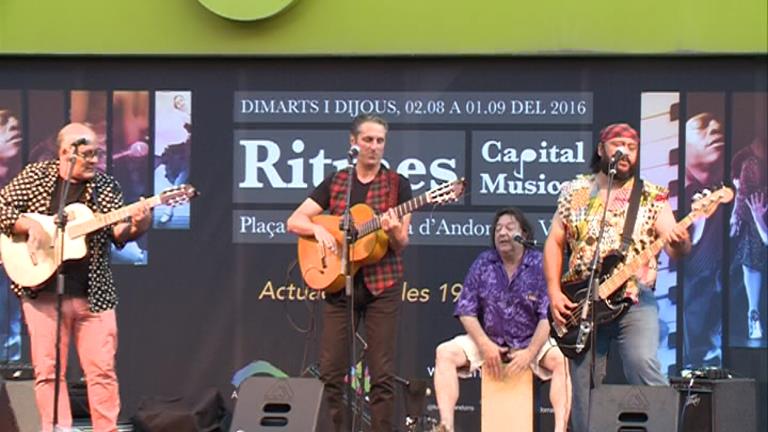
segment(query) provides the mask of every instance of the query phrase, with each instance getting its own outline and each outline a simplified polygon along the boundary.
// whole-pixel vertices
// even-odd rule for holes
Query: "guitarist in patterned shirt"
[[[564,252],[569,249],[570,257],[563,283],[588,279],[604,205],[608,207],[604,236],[600,251],[601,259],[610,252],[619,250],[632,187],[639,179],[636,175],[640,141],[638,132],[626,123],[608,125],[602,131],[591,164],[592,174],[582,175],[563,185],[544,250],[544,268],[552,318],[556,324],[561,325],[574,316],[578,319],[577,305],[566,297],[561,287]],[[626,378],[632,385],[668,385],[656,356],[659,342],[658,310],[653,292],[657,263],[655,257],[629,280],[623,289],[623,296],[633,304],[628,311],[615,320],[600,326],[597,333],[594,374],[592,378],[595,386],[599,386],[605,378],[609,345],[615,338]],[[640,254],[644,246],[659,238],[667,239],[665,249],[671,258],[678,259],[690,251],[691,243],[687,230],[677,225],[668,200],[668,190],[644,181],[640,197],[640,202],[630,245],[627,251],[625,262]],[[586,432],[588,428],[591,353],[570,360],[572,391],[571,427],[573,432]],[[624,155],[616,164],[617,171],[610,196],[610,201],[606,204],[609,162],[621,147]]]
[[[88,236],[85,258],[64,262],[65,290],[62,306],[61,370],[65,372],[70,333],[73,337],[85,376],[94,431],[117,432],[117,420],[120,409],[119,391],[115,365],[117,342],[117,327],[115,309],[117,302],[116,290],[109,265],[110,242],[119,247],[143,234],[150,226],[151,214],[146,204],[137,206],[129,219],[104,228]],[[57,137],[59,159],[29,164],[0,191],[0,230],[7,235],[26,235],[31,262],[36,264],[40,249],[51,242],[51,236],[39,222],[23,213],[55,214],[58,208],[59,196],[68,172],[71,152],[76,152],[67,203],[82,202],[95,212],[105,213],[123,207],[122,191],[114,178],[96,169],[101,153],[95,132],[85,124],[73,123],[62,128]],[[34,366],[36,400],[43,432],[52,431],[55,376],[56,305],[56,277],[37,287],[22,287],[13,282],[11,289],[20,297],[30,336],[32,361]],[[69,397],[62,373],[60,388],[58,429],[69,430],[72,424]]]
[[[411,199],[412,191],[407,179],[381,165],[389,126],[383,118],[373,115],[360,115],[353,120],[350,132],[350,145],[359,147],[359,154],[352,181],[350,205],[365,203],[381,216],[381,229],[387,234],[389,246],[386,255],[379,261],[363,267],[354,276],[354,305],[355,323],[364,318],[367,343],[366,361],[371,375],[370,395],[372,430],[376,432],[392,432],[395,393],[394,366],[398,317],[401,302],[399,290],[395,289],[403,274],[401,251],[407,246],[409,239],[410,213],[399,218],[392,208]],[[347,432],[351,430],[345,415],[343,400],[345,375],[349,369],[350,356],[349,301],[344,290],[326,294],[323,310],[323,329],[321,339],[320,366],[321,378],[325,385],[324,391],[335,430]],[[311,218],[327,211],[334,216],[344,213],[348,176],[348,171],[344,170],[329,175],[293,213],[287,221],[288,230],[302,236],[314,237],[320,246],[331,253],[340,254],[341,246],[324,227],[313,222]]]

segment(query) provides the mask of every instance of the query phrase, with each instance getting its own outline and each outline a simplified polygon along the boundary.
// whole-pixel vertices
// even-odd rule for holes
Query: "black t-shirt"
[[[322,183],[318,185],[309,197],[313,200],[326,211],[330,206],[330,191],[335,172],[325,178]],[[351,206],[361,203],[365,203],[370,186],[373,180],[367,183],[361,183],[356,174],[352,176],[353,178],[350,200]],[[399,174],[398,197],[398,205],[404,203],[412,198],[412,192],[410,184],[406,178]],[[357,272],[354,277],[355,285],[360,286],[364,285],[363,276],[363,272]],[[343,290],[325,297],[327,301],[332,302],[335,297],[339,297],[344,294]]]
[[[309,196],[312,199],[325,210],[329,209],[330,203],[330,188],[335,173],[326,177],[315,189]],[[366,198],[372,181],[367,183],[363,183],[358,179],[357,175],[353,175],[353,180],[350,201],[351,205],[353,205],[366,202]],[[398,204],[402,204],[412,198],[412,192],[410,184],[406,178],[399,174],[398,197]]]
[[[90,252],[89,250],[83,258],[76,260],[69,260],[64,262],[63,271],[65,275],[65,293],[72,296],[79,297],[87,297],[88,287],[88,273],[90,261]],[[85,190],[85,183],[70,183],[65,203],[70,204],[76,202],[82,202]],[[64,180],[59,177],[54,188],[50,209],[55,215],[59,207],[61,189],[63,188]],[[56,280],[55,275],[47,282],[42,290],[55,292]]]

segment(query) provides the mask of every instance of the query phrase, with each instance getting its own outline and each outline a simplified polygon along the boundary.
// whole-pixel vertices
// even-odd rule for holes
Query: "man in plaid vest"
[[[321,340],[320,366],[321,378],[325,384],[325,393],[335,431],[351,431],[345,416],[346,410],[343,403],[344,379],[350,365],[350,299],[354,307],[355,324],[364,317],[367,347],[366,361],[370,374],[371,427],[376,432],[393,430],[392,416],[394,409],[394,365],[398,317],[401,302],[399,292],[395,287],[402,276],[403,270],[401,251],[407,246],[410,215],[399,217],[392,208],[411,199],[412,191],[407,179],[381,165],[389,126],[383,118],[373,115],[360,115],[354,119],[350,132],[350,145],[359,147],[359,155],[352,177],[350,205],[365,203],[381,216],[381,229],[388,235],[389,245],[387,253],[380,261],[361,268],[355,275],[352,297],[348,298],[345,292],[327,293],[323,310],[324,325]],[[345,211],[347,184],[351,175],[345,170],[329,175],[291,215],[287,222],[289,231],[302,236],[312,236],[331,253],[341,254],[341,246],[325,228],[312,222],[311,218],[326,211],[334,215],[341,215]]]

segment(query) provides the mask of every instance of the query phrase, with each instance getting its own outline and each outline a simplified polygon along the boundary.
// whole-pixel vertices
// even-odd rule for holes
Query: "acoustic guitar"
[[[302,275],[308,287],[317,290],[325,290],[332,293],[344,288],[344,276],[342,272],[341,257],[329,251],[312,236],[300,236],[298,242],[298,259]],[[360,267],[379,261],[388,251],[388,235],[381,229],[380,220],[381,216],[376,214],[370,206],[361,203],[351,207],[350,212],[357,236],[350,248],[350,266],[353,275]],[[439,205],[455,201],[463,194],[465,187],[464,177],[437,187],[394,208],[399,218],[427,204]],[[344,235],[340,228],[341,216],[327,215],[317,215],[312,218],[313,222],[322,226],[336,239],[337,245],[343,245]],[[340,246],[335,250],[341,250]]]
[[[47,235],[45,240],[41,242],[39,249],[34,252],[37,263],[33,263],[27,244],[27,235],[10,235],[0,234],[0,256],[10,279],[21,286],[33,289],[45,283],[56,271],[60,263],[60,241],[56,233],[55,216],[32,213],[26,213],[22,216],[33,219],[40,223]],[[197,195],[197,191],[191,185],[181,185],[167,189],[159,194],[145,200],[131,204],[105,214],[94,214],[84,203],[72,203],[65,207],[68,222],[64,234],[64,261],[82,259],[87,253],[86,235],[102,228],[119,222],[129,217],[138,206],[146,204],[151,208],[160,205],[174,206],[188,202],[191,198]]]

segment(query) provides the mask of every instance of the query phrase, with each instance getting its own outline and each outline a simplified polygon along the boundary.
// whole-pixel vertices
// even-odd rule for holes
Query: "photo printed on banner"
[[[180,186],[188,182],[191,164],[192,124],[191,116],[192,110],[192,91],[156,91],[155,96],[155,137],[154,160],[154,175],[155,193],[158,194],[170,188]],[[190,213],[190,202],[176,206],[159,206],[154,213],[153,227],[157,229],[189,229],[191,220]]]
[[[22,92],[18,90],[0,90],[0,187],[4,186],[21,170],[21,162],[23,138],[23,121],[21,107]],[[19,362],[22,358],[21,313],[20,303],[14,296],[10,288],[10,280],[0,263],[0,363],[6,363]]]
[[[21,149],[23,140],[22,133],[21,91],[15,90],[0,90],[0,186],[3,186],[20,171],[22,162],[22,153]]]
[[[97,169],[103,172],[108,172],[106,158],[108,137],[107,134],[108,123],[107,114],[107,103],[107,91],[74,90],[70,92],[69,119],[70,122],[82,123],[90,126],[96,134],[98,152],[100,156],[96,165]]]
[[[27,95],[28,125],[28,136],[26,140],[29,150],[28,162],[36,162],[56,159],[58,157],[56,140],[58,132],[68,121],[69,115],[64,90],[28,90]]]
[[[732,261],[728,262],[730,277],[730,346],[761,348],[766,347],[766,297],[768,270],[768,161],[766,155],[768,151],[768,92],[749,93],[735,93],[731,94],[732,148],[730,167],[731,182],[736,189],[736,196],[729,222],[730,249]]]
[[[111,138],[111,158],[110,165],[112,174],[122,187],[124,203],[129,205],[150,194],[149,155],[149,91],[113,91],[112,97]],[[117,264],[144,265],[148,264],[148,242],[151,234],[147,233],[136,240],[128,242],[121,248],[113,248],[112,255],[112,262]]]
[[[690,230],[692,245],[691,253],[684,259],[683,294],[683,368],[692,368],[722,365],[722,325],[723,275],[723,235],[727,221],[727,210],[720,205],[711,216],[697,219]],[[727,126],[725,122],[725,93],[686,93],[685,132],[685,180],[683,203],[678,203],[678,208],[688,213],[695,194],[717,188],[724,182],[725,154]]]
[[[680,94],[676,92],[646,92],[641,94],[640,167],[640,174],[643,179],[668,189],[670,194],[669,201],[673,211],[678,210],[679,178],[678,174],[679,164],[679,124]],[[662,372],[669,376],[677,375],[677,363],[676,359],[677,347],[677,269],[671,263],[666,251],[662,250],[658,258],[658,270],[654,292],[659,309],[660,342],[657,354]]]

